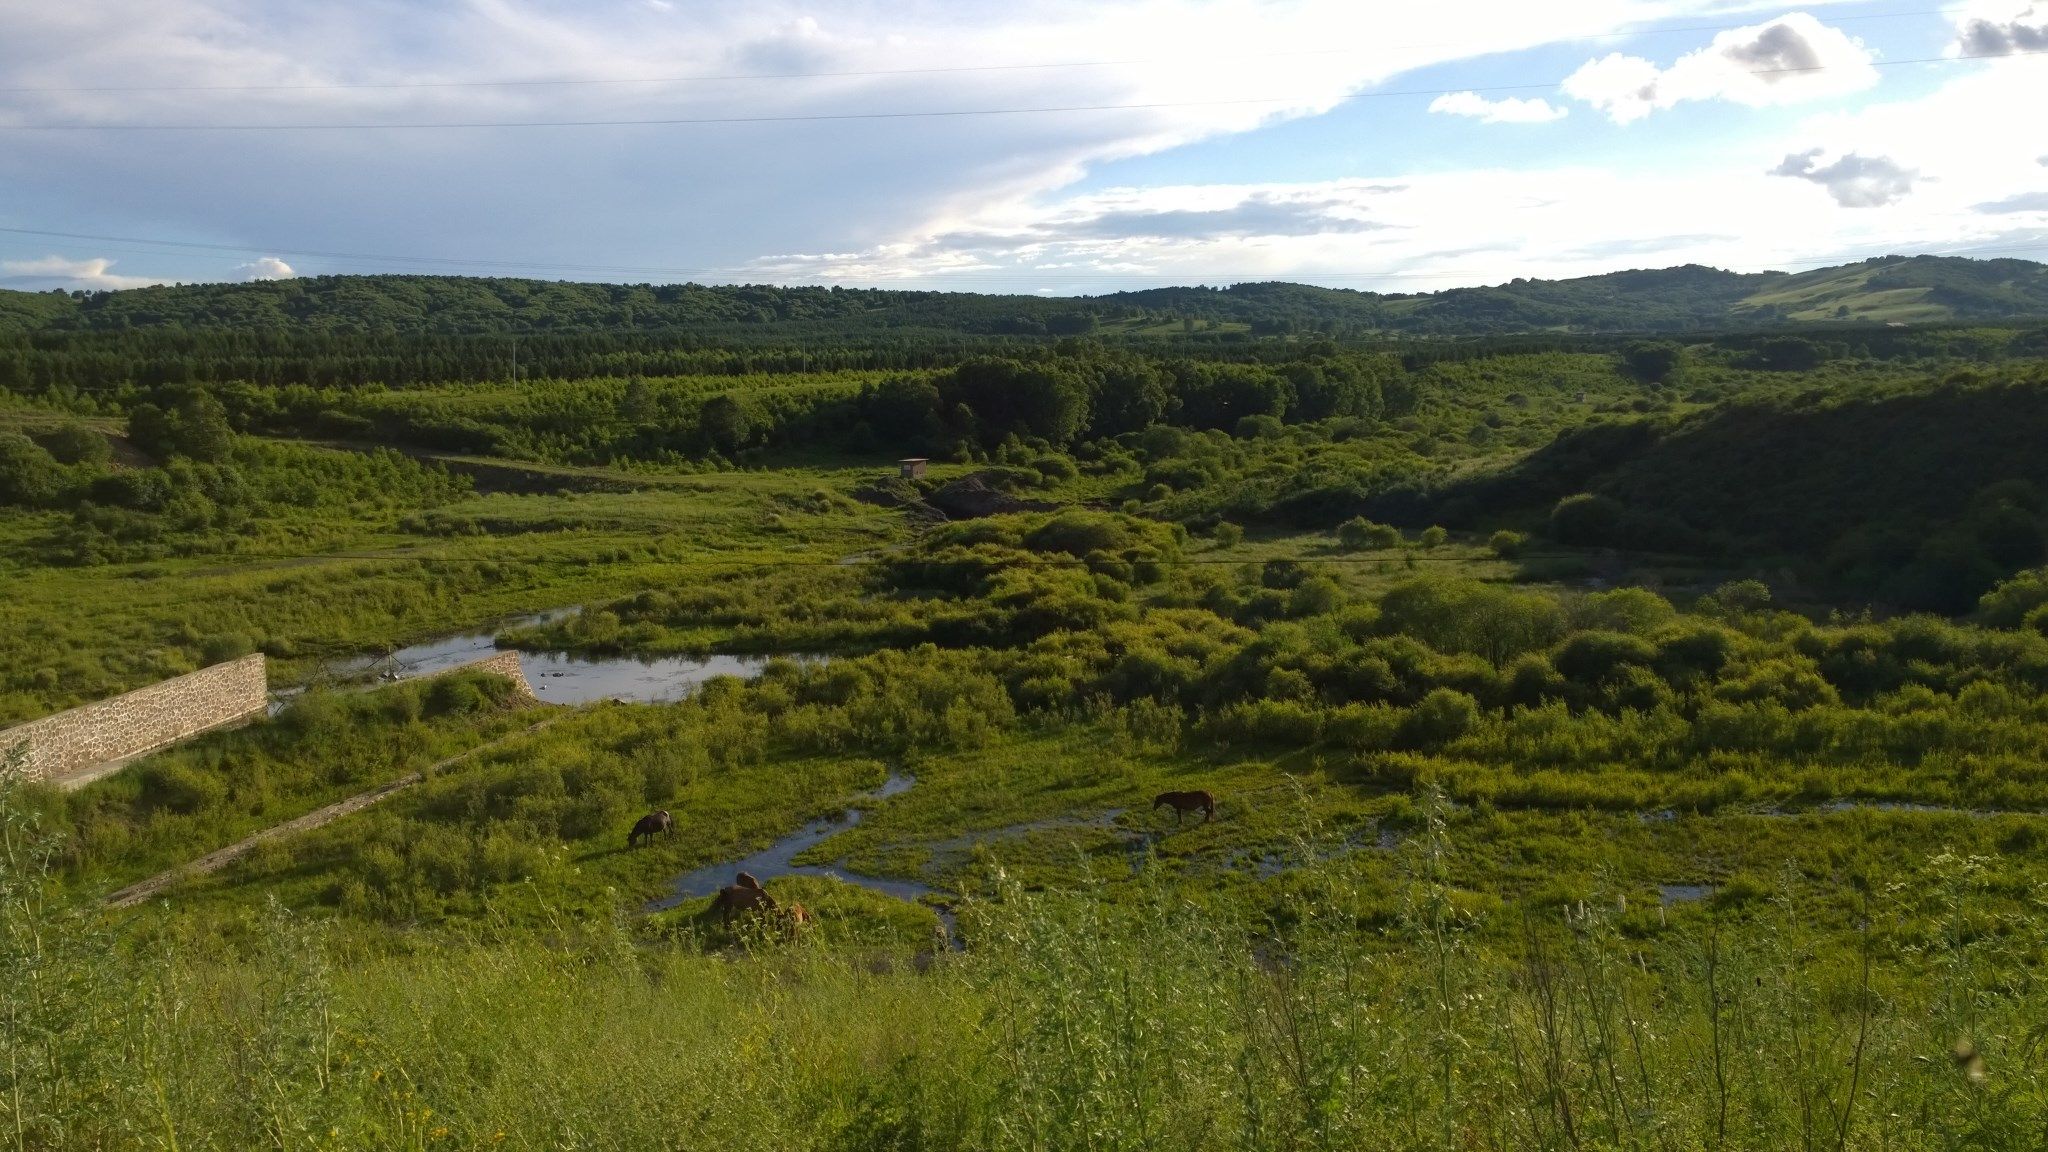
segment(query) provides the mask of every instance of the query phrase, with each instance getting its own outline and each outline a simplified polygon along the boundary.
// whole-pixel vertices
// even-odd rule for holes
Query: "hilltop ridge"
[[[1737,273],[1697,265],[1623,271],[1565,280],[1527,280],[1414,294],[1384,293],[1283,282],[1159,288],[1075,297],[757,285],[632,285],[483,277],[408,275],[323,276],[233,284],[176,285],[93,293],[0,291],[0,332],[227,328],[341,333],[382,332],[450,334],[751,329],[873,334],[910,330],[996,336],[1127,335],[1141,337],[1220,328],[1262,335],[1288,334],[1454,336],[1546,332],[1674,332],[1769,326],[1784,323],[1993,321],[2048,315],[2048,265],[2025,260],[1890,256],[1804,272]]]

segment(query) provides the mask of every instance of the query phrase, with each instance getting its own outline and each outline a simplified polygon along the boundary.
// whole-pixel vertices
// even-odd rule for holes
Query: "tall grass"
[[[1087,891],[1027,893],[1011,883],[964,911],[968,950],[934,957],[821,945],[815,937],[714,953],[635,945],[622,924],[564,925],[544,938],[482,929],[470,937],[413,937],[398,954],[272,909],[252,913],[240,943],[177,947],[171,933],[116,943],[94,913],[64,904],[42,870],[40,833],[10,806],[0,836],[0,1141],[14,1148],[1143,1149],[2036,1149],[2048,1119],[2038,918],[1988,922],[1974,905],[1987,876],[1964,858],[1931,866],[1945,880],[1924,893],[1873,891],[1867,925],[1844,936],[1812,931],[1793,880],[1763,912],[1635,938],[1606,904],[1526,921],[1519,947],[1486,945],[1443,868],[1450,847],[1434,823],[1408,849],[1404,915],[1384,931],[1360,928],[1350,879],[1337,867],[1302,873],[1282,924],[1149,881],[1139,899],[1110,903]],[[1950,930],[1924,952],[1887,945],[1887,916],[1943,916]]]

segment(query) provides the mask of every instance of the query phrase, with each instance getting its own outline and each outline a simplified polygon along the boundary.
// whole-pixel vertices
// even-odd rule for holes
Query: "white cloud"
[[[1486,123],[1540,123],[1560,119],[1568,115],[1568,109],[1551,105],[1547,100],[1540,98],[1509,98],[1490,100],[1471,90],[1439,95],[1428,107],[1427,111],[1476,118]]]
[[[234,270],[238,279],[246,281],[290,279],[298,275],[289,264],[280,258],[265,256],[251,262],[237,265]]]
[[[1878,79],[1871,52],[1856,39],[1804,12],[1795,12],[1768,23],[1722,32],[1706,47],[1681,57],[1666,69],[1644,58],[1616,53],[1586,63],[1563,83],[1564,92],[1601,110],[1618,123],[1629,123],[1685,101],[1726,100],[1754,107],[1796,103],[1843,95],[1872,87]]]
[[[67,0],[62,4],[0,4],[0,123],[327,124],[790,117],[766,123],[510,130],[8,134],[7,208],[16,219],[130,227],[205,243],[583,265],[595,276],[717,279],[767,252],[869,251],[995,203],[1048,194],[1104,164],[1326,112],[1356,92],[1418,67],[1515,51],[1722,7],[1714,0],[1598,0],[1565,6],[1489,0],[1433,5],[1364,5],[1352,0],[966,0],[948,4],[871,0],[703,0],[669,13],[646,3],[479,0],[445,4],[279,5],[243,0]],[[884,120],[801,119],[867,112],[1078,107],[1099,111]],[[106,85],[274,85],[262,91],[20,91],[25,88]],[[506,76],[636,81],[527,87],[419,87]],[[638,83],[648,77],[761,75],[834,72],[800,79]],[[297,260],[301,271],[367,271],[379,263]],[[1042,66],[1116,60],[1115,66]]]
[[[1897,201],[1910,193],[1919,179],[1919,173],[1883,156],[1866,157],[1852,152],[1823,165],[1820,161],[1825,149],[1815,148],[1788,156],[1768,174],[1806,180],[1824,187],[1840,206],[1858,208],[1880,207]]]
[[[57,287],[69,289],[108,290],[140,287],[164,283],[160,278],[120,275],[108,271],[116,261],[106,258],[75,259],[52,255],[43,257],[15,260],[0,260],[0,286],[31,290]]]
[[[1332,181],[1125,187],[1065,196],[1023,196],[937,217],[925,228],[871,248],[762,263],[771,278],[785,268],[872,282],[915,280],[964,289],[998,290],[1026,274],[1066,292],[1105,291],[1129,285],[1291,279],[1385,291],[1415,291],[1528,277],[1583,276],[1613,269],[1696,263],[1747,270],[1842,261],[1886,253],[1957,249],[2025,255],[2048,242],[2048,224],[2031,214],[2048,146],[2048,120],[2013,115],[2039,97],[2038,63],[2017,59],[1956,70],[1933,92],[1805,117],[1768,135],[1723,139],[1689,152],[1684,161],[1519,168],[1469,166]],[[1241,219],[1280,208],[1298,228],[1224,231],[1131,226],[1141,221]],[[2001,125],[1998,134],[1957,132],[1956,124]]]
[[[2048,11],[2033,3],[2019,10],[2011,4],[1992,0],[1967,7],[1956,14],[1957,38],[1951,50],[1955,54],[1984,57],[2048,51]]]
[[[876,73],[790,80],[459,88],[282,89],[257,92],[0,93],[0,123],[492,121],[834,115],[842,112],[1160,104],[1081,113],[528,131],[8,134],[7,211],[22,226],[180,238],[268,250],[395,252],[509,262],[470,270],[561,275],[511,261],[580,265],[597,278],[920,282],[997,291],[1280,278],[1397,289],[1690,261],[1759,268],[1775,261],[2003,239],[2034,217],[1974,210],[2039,188],[2048,121],[2015,113],[2039,101],[2039,60],[2001,60],[1942,70],[1936,93],[1710,140],[1645,162],[1613,152],[1584,167],[1511,168],[1442,149],[1349,162],[1372,179],[1264,183],[1255,169],[1160,187],[1062,189],[1105,164],[1317,114],[1402,71],[1728,9],[1714,0],[1596,0],[1567,6],[1476,0],[1440,5],[1361,5],[1352,0],[1023,0],[922,3],[703,0],[670,13],[637,1],[481,0],[425,5],[264,5],[251,0],[82,0],[12,7],[0,2],[0,71],[10,85],[403,83],[523,76],[631,78],[800,72]],[[1623,120],[1692,99],[1773,105],[1861,90],[1875,77],[1866,48],[1802,13],[1725,34],[1668,65],[1620,53],[1587,64],[1569,94]],[[1817,171],[1855,155],[1925,174],[1908,195],[1853,212],[1768,168],[1818,147]],[[1488,100],[1474,92],[1435,111],[1503,122],[1565,112],[1561,100]],[[1083,60],[1134,61],[1111,66],[884,73],[902,69]],[[300,272],[367,271],[390,265],[292,257]],[[182,279],[225,274],[233,261],[193,256]],[[1172,171],[1251,162],[1197,151]],[[102,262],[84,278],[125,280]]]

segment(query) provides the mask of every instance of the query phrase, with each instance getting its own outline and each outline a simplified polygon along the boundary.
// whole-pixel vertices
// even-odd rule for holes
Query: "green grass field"
[[[615,660],[724,652],[795,656],[668,703],[538,704],[487,675],[320,687],[269,720],[162,751],[77,791],[6,785],[0,802],[0,1137],[19,1147],[1086,1149],[2030,1149],[2048,1121],[2048,966],[2048,586],[2031,458],[1986,435],[1948,446],[1928,429],[2031,428],[2032,362],[1827,360],[1803,371],[1757,366],[1746,349],[1695,348],[1680,379],[1638,381],[1609,353],[1541,352],[1370,366],[1406,410],[1203,428],[1168,423],[1062,443],[1016,434],[957,444],[920,486],[893,482],[896,454],[788,431],[868,395],[880,372],[654,379],[628,404],[626,379],[353,392],[326,409],[502,449],[229,431],[154,459],[124,439],[91,459],[57,402],[0,408],[0,425],[80,460],[4,445],[27,504],[0,509],[0,725],[261,649],[278,688],[314,679],[323,663],[572,605],[581,612],[501,635],[518,648]],[[1903,397],[1922,442],[1887,461],[1931,496],[1906,512],[1796,470],[1820,450],[1742,462],[1744,439],[1849,412],[1875,437]],[[818,822],[792,873],[764,876],[773,897],[812,916],[721,919],[703,896],[651,913],[681,875],[769,850]],[[118,911],[103,896],[279,823],[446,761],[415,787]],[[731,454],[694,448],[696,427],[647,439],[620,408],[743,394],[727,416],[784,420]],[[1825,548],[1753,547],[1737,516],[1685,524],[1650,512],[1746,506],[1732,481],[1785,465],[1770,516],[1838,528]],[[1946,618],[1853,599],[1829,576],[1850,563],[1955,574],[1968,603]],[[966,476],[1040,510],[940,522],[920,505]],[[1214,820],[1153,809],[1158,792],[1212,792]],[[629,848],[626,831],[649,810],[671,811],[676,834]],[[1845,285],[1791,282],[1774,304],[1818,309]],[[1214,377],[1249,387],[1276,380],[1226,361]],[[1665,490],[1654,509],[1593,493]]]

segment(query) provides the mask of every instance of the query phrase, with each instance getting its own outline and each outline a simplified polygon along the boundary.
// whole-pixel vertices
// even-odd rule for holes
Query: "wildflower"
[[[1952,1050],[1952,1056],[1956,1065],[1972,1083],[1983,1083],[1988,1076],[1985,1060],[1972,1041],[1966,1037],[1958,1040]]]

